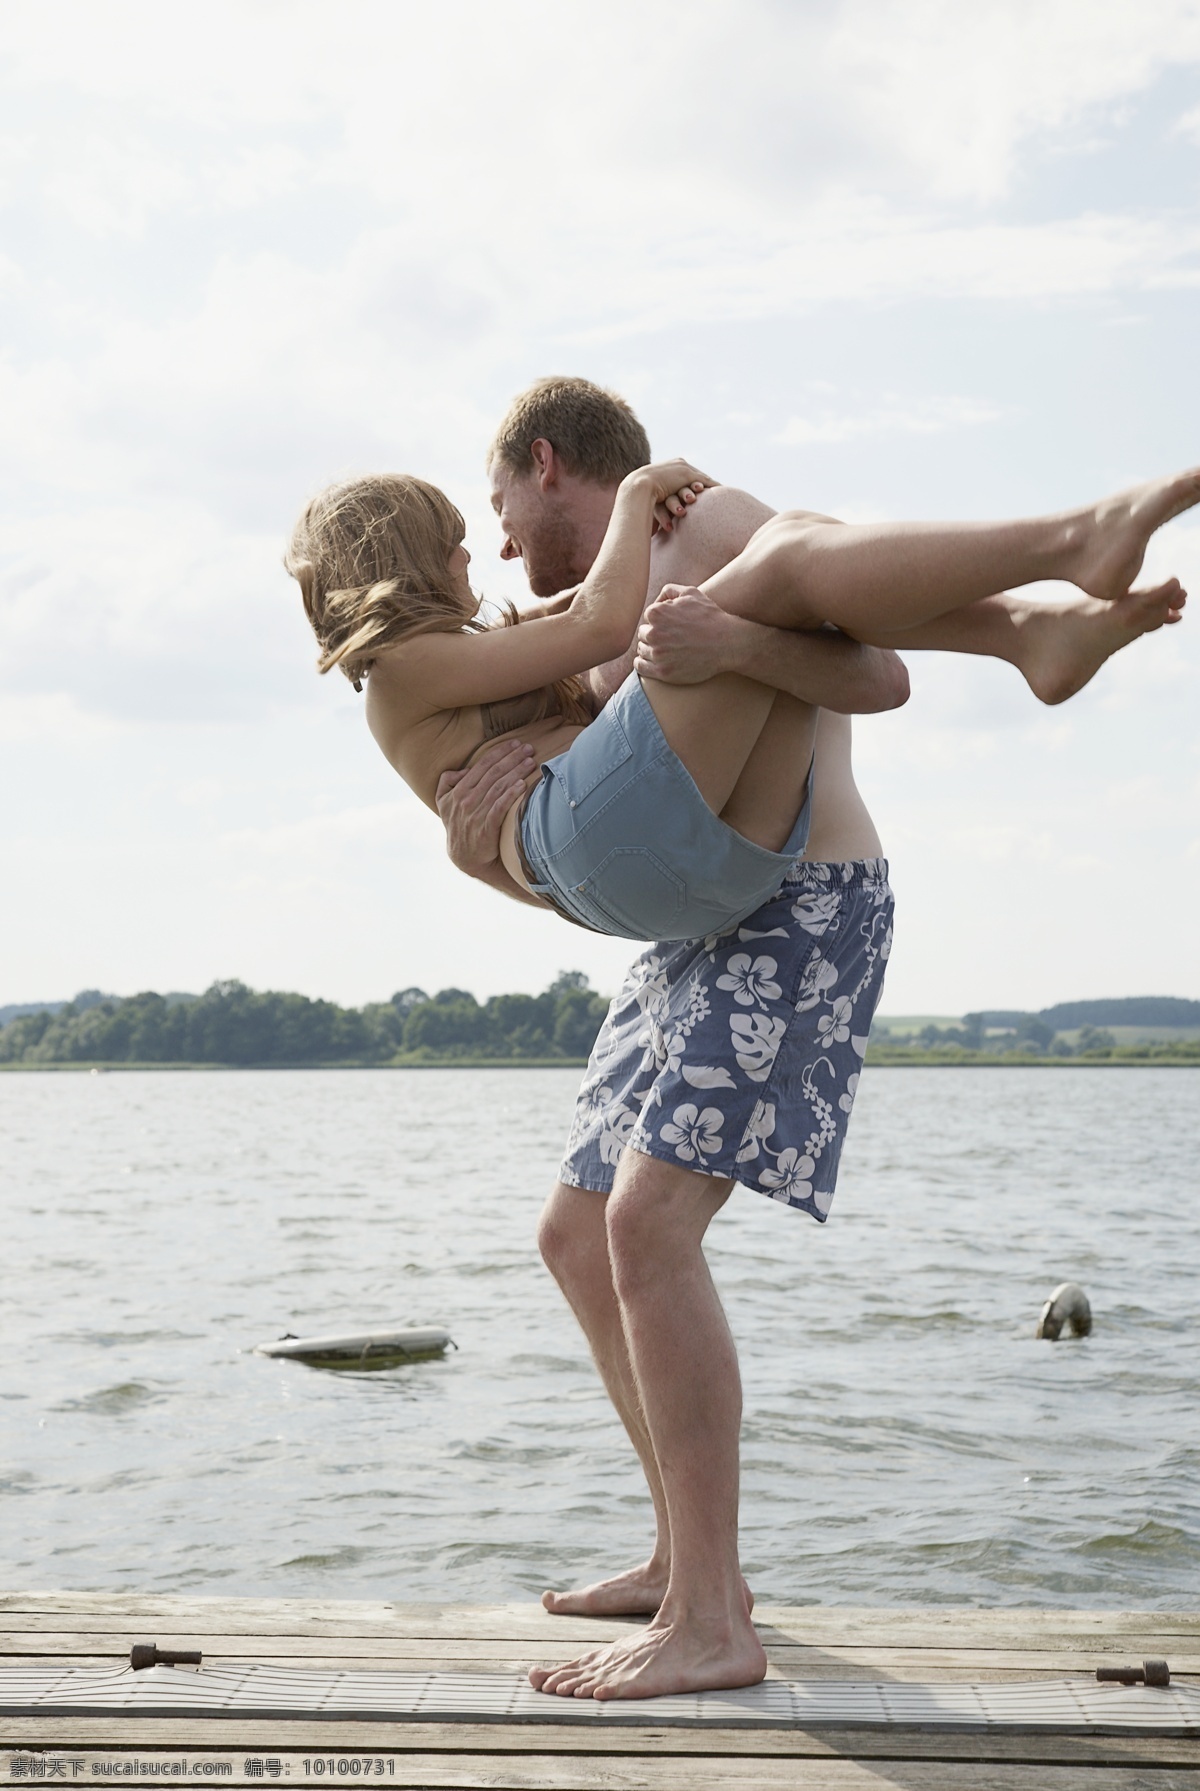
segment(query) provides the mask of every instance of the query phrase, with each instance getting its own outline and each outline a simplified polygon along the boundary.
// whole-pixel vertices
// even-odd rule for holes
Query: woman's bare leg
[[[738,675],[726,674],[697,685],[671,685],[648,679],[642,685],[670,746],[692,776],[709,806],[736,832],[771,851],[781,851],[794,828],[808,785],[819,711],[809,704]]]
[[[803,627],[828,620],[870,643],[986,653],[1017,663],[1043,701],[1062,701],[1087,681],[1112,652],[1149,628],[1177,618],[1184,595],[1174,580],[1150,592],[1127,592],[1153,531],[1200,500],[1200,472],[1190,472],[1058,517],[994,524],[846,525],[807,513],[787,513],[764,524],[740,555],[701,587],[723,608],[769,625]],[[811,752],[812,720],[780,711],[773,729],[795,744],[787,754],[756,752],[775,704],[776,692],[734,672],[693,687],[649,681],[643,686],[665,736],[713,811],[760,844],[787,832],[780,819],[790,806],[793,817]],[[1041,579],[1068,580],[1091,592],[1096,611],[1026,605],[997,589]],[[1108,607],[1112,618],[1097,623],[1097,611]]]
[[[702,587],[722,608],[772,626],[804,628],[830,621],[864,642],[911,629],[1006,588],[1047,580],[1070,582],[1097,599],[1113,601],[1128,591],[1139,571],[1150,536],[1166,522],[1200,502],[1200,469],[1147,484],[1084,509],[1038,519],[993,523],[847,525],[816,519],[807,513],[783,513],[764,524],[739,556]]]
[[[1157,586],[1133,590],[1111,602],[1081,596],[1065,600],[1034,601],[1006,591],[984,598],[922,625],[873,642],[899,650],[935,650],[989,656],[1014,664],[1043,703],[1059,704],[1080,691],[1112,655],[1144,634],[1180,620],[1186,596],[1176,579]]]
[[[719,817],[752,842],[772,851],[781,851],[792,833],[805,796],[814,759],[817,727],[821,712],[789,694],[777,692],[763,728]]]
[[[692,776],[709,807],[718,815],[724,810],[764,729],[777,693],[768,687],[738,674],[728,672],[696,685],[671,685],[647,679],[642,686],[671,748]]]

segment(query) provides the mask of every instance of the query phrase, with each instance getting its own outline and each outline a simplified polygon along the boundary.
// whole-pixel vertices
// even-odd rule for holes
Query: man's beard
[[[586,564],[581,564],[577,533],[569,517],[557,510],[550,510],[540,517],[535,540],[522,542],[522,556],[528,584],[535,596],[548,598],[581,581],[590,569]]]

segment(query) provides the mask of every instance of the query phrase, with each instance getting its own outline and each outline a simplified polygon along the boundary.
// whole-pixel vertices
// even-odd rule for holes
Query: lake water
[[[649,1544],[649,1504],[573,1321],[536,1257],[532,1233],[569,1122],[577,1071],[12,1074],[0,1077],[0,1156],[6,1196],[0,1385],[0,1572],[7,1587],[483,1601],[525,1596],[631,1563]],[[745,1388],[743,1551],[750,1582],[769,1600],[903,1604],[933,1601],[1179,1607],[1200,1602],[1200,1072],[1179,1068],[869,1071],[864,1079],[831,1221],[825,1226],[739,1190],[711,1230],[711,1259],[742,1353]],[[443,1360],[370,1375],[324,1373],[250,1353],[272,1336],[395,1323],[444,1323],[459,1346]],[[1033,1327],[1052,1286],[1069,1277],[1087,1288],[1096,1318],[1091,1339],[1036,1342]]]

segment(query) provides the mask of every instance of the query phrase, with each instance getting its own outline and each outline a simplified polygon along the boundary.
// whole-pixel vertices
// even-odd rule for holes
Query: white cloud
[[[627,220],[640,188],[649,212],[665,192],[686,195],[733,167],[748,182],[837,183],[846,165],[858,173],[900,169],[924,189],[985,198],[1003,190],[1026,141],[1097,118],[1146,86],[1164,65],[1200,59],[1200,13],[1190,0],[1013,0],[907,0],[853,0],[806,8],[760,0],[732,9],[715,0],[694,0],[685,26],[666,0],[615,0],[593,13],[540,0],[513,0],[502,12],[477,0],[449,0],[437,9],[346,0],[336,31],[319,0],[213,0],[201,16],[166,11],[149,0],[111,0],[102,11],[68,0],[7,20],[6,47],[17,93],[64,85],[86,98],[202,130],[319,128],[332,117],[345,122],[346,161],[392,202],[398,185],[436,190],[426,149],[433,144],[452,173],[489,148],[495,169],[528,166],[522,214],[566,192],[584,206],[602,188]]]
[[[73,937],[71,836],[31,869],[9,939],[46,934],[32,995],[85,983],[193,985],[224,972],[363,998],[396,979],[535,986],[574,960],[611,985],[627,946],[577,938],[452,876],[431,818],[379,797],[384,770],[343,691],[312,676],[312,648],[278,555],[302,497],[331,476],[377,463],[437,478],[463,503],[485,567],[493,535],[478,463],[500,404],[538,371],[580,369],[615,383],[683,438],[725,418],[730,433],[790,417],[782,439],[809,450],[844,441],[846,515],[894,514],[898,465],[925,455],[934,490],[953,489],[964,438],[993,479],[991,509],[1028,505],[1025,472],[985,423],[1022,413],[1040,480],[1050,463],[1027,387],[1015,395],[994,351],[1043,356],[1047,390],[1070,346],[1045,320],[1100,330],[1116,305],[1150,321],[1107,334],[1087,369],[1125,372],[1104,415],[1052,439],[1072,467],[1148,458],[1179,423],[1182,389],[1160,374],[1149,335],[1200,275],[1200,218],[1087,186],[1086,163],[1163,70],[1200,57],[1200,9],[1188,0],[939,0],[722,3],[619,0],[592,12],[539,0],[451,0],[437,8],[346,0],[335,20],[317,0],[214,0],[200,12],[129,0],[98,7],[48,0],[7,17],[0,197],[6,224],[0,279],[12,320],[0,376],[0,727],[29,753],[31,823],[44,847],[52,827],[96,827],[89,931]],[[1196,796],[1167,754],[1185,755],[1196,618],[1173,639],[1139,646],[1051,725],[1007,667],[919,667],[911,710],[861,731],[873,799],[916,887],[986,852],[1019,869],[1025,828],[1047,891],[1110,837],[1103,795],[1115,755],[1154,771],[1181,813]],[[959,935],[933,929],[908,961],[927,976],[966,977],[979,934],[1002,938],[1005,894],[964,874]],[[911,359],[872,376],[856,367],[908,305]],[[1084,197],[1054,216],[1036,177],[1072,157]],[[1053,946],[1023,942],[1020,976],[1057,974]],[[1181,830],[1154,822],[1147,849],[1175,863]],[[127,916],[130,865],[154,898],[137,926]],[[312,925],[324,913],[366,917],[353,939]],[[1178,528],[1166,543],[1185,573],[1197,552]],[[78,744],[86,749],[55,786],[49,761]],[[486,589],[513,590],[512,572],[486,571]],[[1187,112],[1173,141],[1180,158],[1197,114]],[[365,962],[359,932],[385,943]],[[830,347],[850,318],[856,339]]]
[[[76,131],[52,132],[25,161],[26,192],[93,230],[142,230],[149,215],[214,211],[300,193],[306,220],[290,259],[332,273],[322,234],[341,244],[336,212],[347,206],[365,229],[381,210],[401,226],[401,262],[466,261],[508,314],[587,329],[660,323],[681,305],[685,316],[749,316],[844,296],[887,296],[896,291],[1074,292],[1172,274],[1197,245],[1118,216],[1016,230],[928,212],[929,203],[984,202],[1004,190],[1025,147],[1146,86],[1165,62],[1200,57],[1197,7],[1165,0],[1140,11],[1061,0],[1041,4],[851,1],[831,9],[795,9],[760,0],[736,10],[699,0],[682,32],[668,7],[649,9],[672,27],[669,78],[653,53],[646,6],[619,0],[593,15],[529,0],[500,11],[464,0],[430,12],[348,0],[342,31],[330,32],[325,7],[302,2],[285,7],[212,5],[205,33],[184,34],[188,72],[164,104],[163,72],[178,60],[181,20],[147,4],[71,10],[72,29],[52,37],[45,22],[13,31],[14,90],[71,94],[85,109]]]
[[[35,748],[46,745],[73,750],[92,746],[119,733],[128,733],[131,724],[114,716],[83,708],[72,694],[64,692],[27,692],[9,689],[0,696],[0,741],[7,747]]]
[[[281,539],[222,530],[201,506],[178,502],[146,510],[110,505],[44,515],[9,517],[0,527],[0,685],[12,693],[51,693],[75,712],[133,721],[232,718],[277,702],[312,705],[311,644],[299,619],[296,592],[280,566]]]
[[[177,205],[188,193],[192,183],[179,159],[155,152],[157,145],[145,134],[126,131],[117,136],[92,130],[71,145],[71,155],[43,169],[40,182],[43,197],[75,227],[95,236],[140,234],[150,216]]]
[[[334,813],[313,814],[272,825],[235,828],[219,835],[219,848],[237,868],[237,877],[247,883],[269,878],[274,884],[278,871],[278,861],[285,860],[306,872],[336,863],[340,867],[348,851],[382,845],[391,853],[407,848],[425,851],[431,843],[440,849],[443,838],[436,818],[404,790],[397,789],[395,801],[344,808]]]
[[[881,139],[902,157],[927,191],[984,201],[1006,194],[1029,142],[1109,123],[1113,108],[1144,88],[1165,65],[1200,61],[1200,10],[1192,0],[1148,0],[1134,8],[1124,0],[975,0],[967,7],[954,0],[907,0],[902,8],[881,0],[852,0],[837,10],[829,42],[829,60],[859,117],[871,119]]]
[[[950,397],[921,399],[906,403],[898,399],[891,399],[869,411],[853,413],[824,408],[809,415],[791,418],[773,438],[780,445],[791,446],[846,442],[861,437],[894,434],[933,434],[999,420],[1004,414],[1000,408],[984,401]]]

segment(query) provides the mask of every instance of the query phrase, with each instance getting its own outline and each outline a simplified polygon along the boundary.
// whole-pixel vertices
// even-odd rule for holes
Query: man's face
[[[571,513],[569,495],[555,486],[543,491],[535,471],[518,474],[494,462],[490,468],[491,500],[503,533],[502,559],[522,559],[530,589],[537,596],[550,597],[586,578],[591,560],[584,558],[578,529]]]

